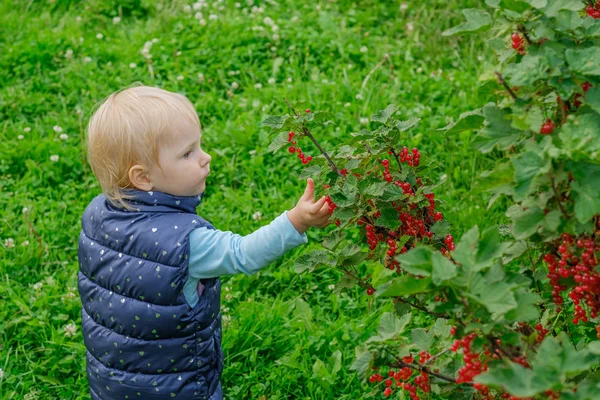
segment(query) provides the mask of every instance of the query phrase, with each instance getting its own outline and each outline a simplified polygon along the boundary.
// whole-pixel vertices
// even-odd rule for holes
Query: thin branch
[[[417,365],[409,363],[407,363],[402,360],[397,360],[397,362],[388,364],[389,367],[396,368],[403,368],[408,367],[415,370],[419,371],[424,372],[430,375],[449,382],[457,384],[457,380],[449,376],[438,373],[424,366]],[[473,384],[469,382],[465,382],[464,385],[472,386]]]
[[[500,83],[504,86],[514,100],[516,101],[519,99],[518,98],[514,92],[503,78],[502,74],[496,71],[495,74],[496,74],[498,78]]]
[[[559,208],[563,215],[567,218],[569,218],[569,215],[568,215],[563,207],[561,200],[556,187],[554,176],[550,175],[551,185],[556,198]]]
[[[524,26],[523,25],[519,25],[518,28],[519,32],[521,32],[528,43],[528,44],[532,44],[532,42],[528,35],[526,30]]]
[[[450,351],[450,349],[446,349],[428,359],[423,365],[425,366],[432,363],[434,361],[442,355]]]
[[[329,163],[332,169],[340,176],[345,178],[341,171],[335,164],[329,156],[327,152],[322,148],[308,129],[302,123],[302,130],[305,135],[310,138],[315,145],[323,155]],[[300,117],[288,101],[286,97],[283,97],[286,103],[296,117]]]
[[[402,303],[408,304],[412,307],[428,314],[439,318],[450,319],[450,317],[444,314],[441,314],[433,312],[428,310],[424,307],[420,305],[416,304],[404,299],[401,297],[393,297]]]

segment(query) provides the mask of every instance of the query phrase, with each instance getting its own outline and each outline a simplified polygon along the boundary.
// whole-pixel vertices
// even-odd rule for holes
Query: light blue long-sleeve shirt
[[[269,224],[260,228],[249,235],[243,236],[227,231],[214,230],[203,227],[193,230],[189,236],[190,249],[189,270],[189,278],[184,287],[184,296],[191,307],[196,306],[204,287],[198,280],[239,273],[252,274],[276,260],[288,251],[308,242],[306,233],[300,234],[291,223],[285,211]]]

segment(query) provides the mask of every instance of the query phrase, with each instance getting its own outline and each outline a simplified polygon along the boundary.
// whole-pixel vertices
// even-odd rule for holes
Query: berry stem
[[[557,201],[560,210],[567,220],[570,216],[568,215],[563,207],[561,200],[556,187],[555,180],[554,176],[550,174],[551,185]]]
[[[448,348],[433,356],[426,361],[423,365],[424,366],[425,366],[432,363],[439,357],[448,352],[450,349]]]
[[[410,363],[408,363],[400,359],[396,359],[397,362],[388,364],[389,367],[394,368],[403,368],[407,367],[419,371],[424,372],[428,374],[451,383],[457,383],[455,379],[449,376],[445,375],[435,372],[424,366],[417,365]],[[462,384],[469,386],[473,386],[473,384],[469,382],[465,382]]]
[[[395,299],[400,302],[403,303],[407,304],[414,308],[424,312],[428,314],[439,318],[450,319],[449,315],[436,313],[428,310],[424,307],[420,305],[411,302],[401,297],[396,297],[393,299]]]
[[[525,28],[523,25],[519,25],[518,27],[518,31],[523,34],[524,37],[528,43],[529,44],[533,43],[532,42],[529,37]]]
[[[344,176],[339,169],[331,159],[327,153],[319,144],[314,137],[306,127],[302,123],[302,129],[303,133],[311,139],[316,146],[321,152],[327,160],[332,168],[339,176],[344,177]],[[286,103],[296,117],[300,117],[299,116],[291,105],[288,101],[286,97],[283,97]]]
[[[509,93],[514,100],[516,101],[519,99],[518,98],[514,92],[506,82],[503,77],[502,74],[496,71],[495,73],[497,76],[499,81],[505,88]]]

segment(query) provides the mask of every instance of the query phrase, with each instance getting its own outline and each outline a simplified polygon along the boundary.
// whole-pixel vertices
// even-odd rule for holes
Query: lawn
[[[497,94],[477,81],[485,62],[492,57],[481,37],[447,38],[440,32],[462,21],[461,8],[482,5],[483,1],[466,0],[400,1],[351,0],[309,1],[212,1],[202,2],[134,0],[0,0],[0,267],[0,399],[88,399],[84,350],[80,326],[80,302],[77,291],[77,241],[83,209],[101,190],[85,161],[84,130],[94,105],[114,91],[138,81],[185,94],[193,101],[204,127],[203,147],[213,157],[211,174],[199,214],[220,229],[247,235],[295,204],[305,187],[298,178],[302,165],[286,152],[269,153],[268,131],[259,124],[267,116],[287,112],[284,99],[308,101],[312,109],[335,112],[335,125],[315,133],[326,150],[368,123],[368,116],[392,103],[400,105],[399,118],[419,117],[423,120],[405,145],[419,148],[424,160],[436,162],[433,178],[446,181],[435,194],[457,237],[473,224],[506,223],[500,202],[487,211],[487,197],[476,190],[477,172],[492,162],[471,148],[471,135],[448,136],[438,131],[462,113],[477,108]],[[394,306],[385,300],[374,302],[359,289],[334,294],[330,287],[339,281],[339,274],[327,269],[299,275],[294,272],[292,260],[312,248],[328,230],[309,230],[309,245],[295,250],[255,275],[223,277],[223,295],[225,370],[222,379],[227,399],[351,399],[382,397],[350,371],[354,346],[370,336],[381,314]],[[339,349],[342,368],[325,381],[318,370]],[[316,147],[302,143],[306,154],[315,154]]]

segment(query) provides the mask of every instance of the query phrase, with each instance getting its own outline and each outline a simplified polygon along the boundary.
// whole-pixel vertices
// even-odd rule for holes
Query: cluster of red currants
[[[305,156],[300,147],[296,147],[297,142],[293,140],[295,133],[293,132],[289,132],[288,137],[288,142],[292,144],[293,145],[288,148],[288,150],[291,154],[298,153],[298,158],[300,158],[302,162],[302,164],[307,164],[312,160],[312,156]]]
[[[476,338],[476,333],[471,333],[459,340],[455,341],[455,342],[451,349],[453,351],[457,351],[461,346],[463,350],[463,360],[465,364],[458,372],[457,383],[472,382],[473,378],[488,369],[487,365],[480,361],[480,353],[472,351],[471,347],[472,341]]]
[[[512,41],[512,48],[518,52],[519,54],[524,55],[525,53],[524,43],[524,39],[517,33],[513,33],[511,37]]]
[[[587,15],[595,19],[600,19],[600,1],[598,1],[595,7],[591,5],[586,8],[586,11]]]
[[[381,233],[377,234],[373,225],[367,225],[366,227],[367,235],[367,239],[369,247],[370,250],[374,250],[377,246],[377,245],[381,239],[382,242],[383,238],[383,234]]]
[[[577,324],[581,321],[588,322],[588,318],[596,318],[600,311],[600,274],[596,271],[596,267],[599,263],[596,252],[600,250],[600,246],[590,237],[584,235],[576,239],[571,235],[564,233],[562,237],[562,241],[557,249],[560,259],[550,253],[543,257],[548,266],[549,272],[548,277],[553,288],[553,297],[555,304],[561,305],[564,301],[560,293],[567,290],[567,285],[560,280],[572,278],[576,285],[571,289],[568,295],[575,305],[575,315],[572,323]],[[585,311],[584,305],[589,309],[589,313]]]
[[[385,389],[383,393],[384,397],[388,397],[394,393],[394,386],[406,390],[409,394],[410,400],[418,400],[417,387],[421,389],[424,393],[429,393],[431,389],[427,372],[421,371],[416,377],[414,381],[415,385],[405,382],[412,378],[414,372],[412,368],[408,367],[404,367],[397,371],[389,370],[387,373],[388,378],[384,380],[383,376],[377,373],[372,374],[369,378],[369,383],[378,383],[384,381]],[[408,356],[403,358],[403,362],[410,364],[414,362],[413,356]],[[420,354],[426,355],[427,353],[423,351]],[[428,355],[427,359],[432,356]],[[420,355],[420,359],[424,356]]]
[[[548,329],[545,329],[541,323],[537,323],[539,324],[536,324],[535,328],[538,333],[538,335],[536,339],[537,342],[540,343],[542,342],[549,331]]]
[[[401,151],[399,155],[400,156],[399,158],[401,163],[407,163],[407,165],[416,167],[419,166],[420,162],[420,154],[418,149],[417,148],[413,148],[412,150],[412,154],[410,154],[408,149],[405,145]]]

